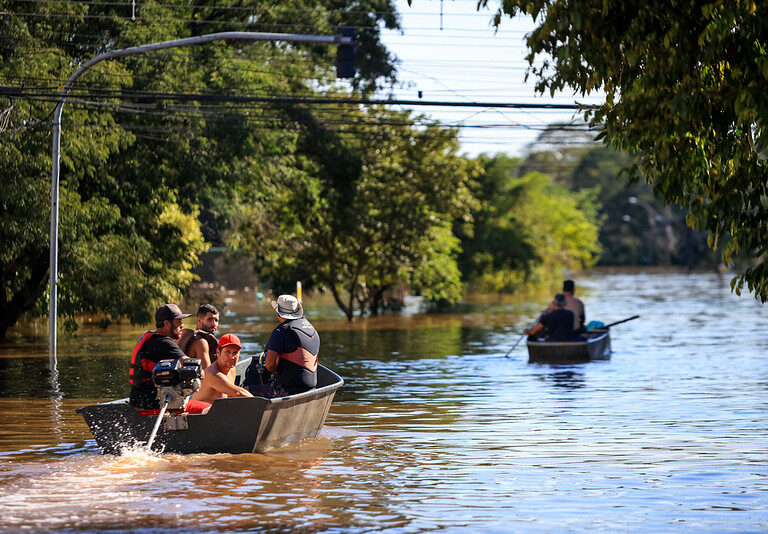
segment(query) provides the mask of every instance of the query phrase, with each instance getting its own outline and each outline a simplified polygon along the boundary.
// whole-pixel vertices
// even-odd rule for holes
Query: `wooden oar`
[[[508,350],[504,357],[508,358],[510,353],[514,350],[519,343],[527,334],[523,333],[513,346]],[[540,314],[529,327],[528,330],[532,329],[539,321],[542,315],[543,314]]]
[[[606,325],[600,328],[609,328],[616,325],[636,319],[640,317],[639,315],[635,315]]]

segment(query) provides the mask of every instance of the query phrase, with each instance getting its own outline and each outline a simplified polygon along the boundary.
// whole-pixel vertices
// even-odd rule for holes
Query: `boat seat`
[[[246,388],[250,386],[257,385],[265,383],[259,372],[258,358],[248,357],[239,361],[236,367],[235,385]]]
[[[242,387],[242,384],[246,375],[246,372],[253,360],[252,357],[249,356],[245,358],[240,358],[236,366],[236,370],[235,385]]]

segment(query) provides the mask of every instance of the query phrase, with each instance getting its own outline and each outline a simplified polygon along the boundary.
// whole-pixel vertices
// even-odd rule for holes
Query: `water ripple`
[[[613,355],[610,361],[573,365],[528,364],[524,344],[504,357],[541,303],[470,301],[457,314],[374,320],[354,328],[327,320],[323,329],[323,360],[346,379],[320,438],[264,455],[160,455],[136,448],[119,456],[100,456],[75,408],[91,402],[75,378],[92,364],[74,354],[62,373],[63,402],[54,407],[33,387],[28,391],[8,389],[0,403],[0,530],[65,531],[69,530],[323,532],[555,532],[635,531],[765,532],[768,521],[768,428],[765,423],[768,412],[768,312],[752,299],[735,297],[715,275],[649,274],[596,275],[578,282],[590,318],[609,322],[640,312],[643,318],[612,328]],[[101,381],[93,379],[88,386],[108,398],[124,379],[124,354],[99,359]],[[269,325],[273,316],[249,309],[228,317],[234,332],[243,327],[246,343],[263,345],[263,331],[248,331],[248,325]],[[0,359],[0,376],[36,376],[33,357]]]

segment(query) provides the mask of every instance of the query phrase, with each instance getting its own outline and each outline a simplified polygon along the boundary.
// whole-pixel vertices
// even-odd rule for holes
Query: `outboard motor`
[[[246,370],[244,380],[244,384],[251,385],[260,385],[269,383],[274,380],[276,376],[267,369],[265,364],[266,354],[265,350],[258,355],[253,357],[251,363]]]
[[[189,397],[200,388],[202,375],[201,360],[188,358],[182,361],[178,360],[162,360],[157,363],[152,373],[152,379],[156,386],[161,408],[159,414],[147,443],[147,447],[150,449],[167,409],[176,410],[183,410],[186,406]]]
[[[157,363],[152,373],[152,378],[157,388],[158,398],[162,406],[168,396],[172,397],[168,402],[167,409],[174,410],[184,409],[190,396],[200,388],[202,375],[201,360],[188,358],[182,361],[178,360],[162,360]]]

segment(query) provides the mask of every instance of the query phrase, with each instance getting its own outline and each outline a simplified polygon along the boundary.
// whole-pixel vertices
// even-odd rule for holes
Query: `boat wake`
[[[0,507],[3,511],[3,529],[55,530],[100,525],[123,524],[133,514],[142,515],[154,507],[141,488],[162,483],[162,474],[173,468],[172,464],[180,460],[179,455],[164,455],[147,449],[143,444],[125,445],[119,455],[80,454],[63,458],[56,458],[41,464],[39,460],[19,462],[17,457],[0,463],[0,485],[5,489],[0,496]]]

